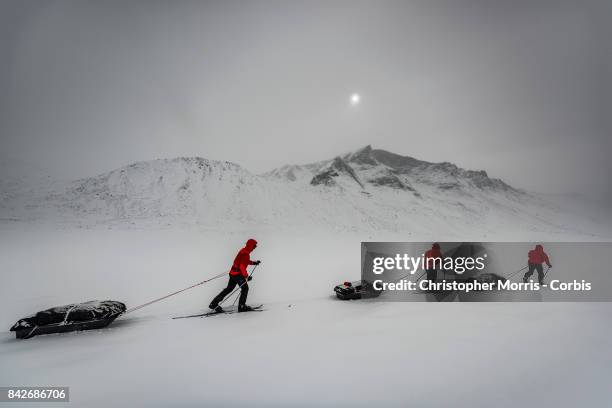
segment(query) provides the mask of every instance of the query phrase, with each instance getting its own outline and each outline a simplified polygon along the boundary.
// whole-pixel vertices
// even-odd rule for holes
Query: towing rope
[[[77,304],[75,304],[68,310],[64,319],[62,323],[60,324],[64,325],[67,324],[68,318],[70,314],[77,306]]]
[[[159,298],[155,299],[143,304],[129,309],[124,312],[123,315],[130,313],[137,310],[165,299],[180,293],[196,287],[204,284],[211,281],[219,278],[227,274],[227,272],[223,272],[213,277],[180,290],[174,292]]]
[[[403,276],[395,281],[395,282],[399,282],[404,279],[410,276],[411,275],[415,275],[412,272],[408,274],[404,276]],[[425,275],[427,271],[426,270],[413,282],[419,282],[421,278]]]
[[[522,271],[528,268],[528,266],[526,266],[512,273],[505,278],[508,280]],[[427,271],[424,271],[416,280],[415,282],[417,282],[424,276]],[[409,274],[408,274],[397,280],[398,282],[407,277],[411,275]],[[549,267],[544,276],[545,277],[548,272],[549,268],[550,269]]]
[[[505,278],[508,280],[510,280],[510,278],[516,275],[520,272],[528,268],[528,266],[526,266],[512,273]]]
[[[513,273],[506,278],[508,280],[510,280],[510,278],[522,271],[528,268],[528,266],[526,266],[521,269]],[[549,267],[547,267],[547,269],[544,274],[542,280],[543,281],[547,275],[551,268]]]

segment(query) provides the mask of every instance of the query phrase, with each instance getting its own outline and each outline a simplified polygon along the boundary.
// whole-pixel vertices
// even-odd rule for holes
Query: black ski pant
[[[435,282],[437,278],[437,270],[435,269],[427,269],[426,272],[427,276],[427,280],[431,282]]]
[[[249,289],[248,285],[246,282],[246,278],[241,275],[229,275],[229,281],[227,287],[222,290],[212,301],[210,305],[211,308],[215,308],[225,297],[233,291],[236,285],[241,286],[241,291],[239,299],[239,306],[246,304],[246,301]]]
[[[539,282],[540,284],[542,283],[544,278],[544,274],[542,264],[533,264],[529,263],[528,266],[529,268],[527,272],[526,272],[524,276],[524,280],[525,282],[529,280],[529,279],[537,269]]]

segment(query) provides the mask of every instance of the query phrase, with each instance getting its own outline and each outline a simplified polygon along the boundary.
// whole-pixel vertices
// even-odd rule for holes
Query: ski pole
[[[242,287],[242,286],[248,282],[248,277],[243,284],[242,284],[227,297],[230,298],[231,298],[232,294]],[[233,302],[232,303],[232,307],[235,306],[236,301],[239,299],[240,293],[236,293],[236,295]],[[249,275],[249,277],[252,276],[253,272],[254,272],[257,265],[255,267]]]
[[[259,264],[257,264],[242,284],[240,284],[238,288],[235,289],[227,296],[220,302],[219,301],[219,306],[223,304],[226,300],[230,299],[234,293],[241,289],[243,285],[244,285],[248,282],[248,278],[252,276],[256,269],[258,265]]]
[[[236,293],[236,294],[232,303],[232,307],[234,307],[236,303],[236,302],[239,298],[240,297],[240,293]]]
[[[542,282],[544,282],[544,280],[549,271],[550,271],[551,267],[547,267],[547,269],[542,279]]]

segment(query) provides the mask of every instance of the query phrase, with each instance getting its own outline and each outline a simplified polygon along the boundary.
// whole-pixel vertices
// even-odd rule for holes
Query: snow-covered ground
[[[3,222],[0,228],[0,269],[2,273],[0,326],[7,330],[18,318],[50,306],[93,299],[114,299],[134,306],[226,270],[237,249],[252,235],[261,243],[253,255],[263,260],[252,281],[249,304],[266,303],[266,312],[176,320],[170,317],[202,311],[226,282],[223,278],[130,314],[102,330],[35,337],[29,340],[16,340],[6,331],[0,339],[0,385],[70,385],[71,406],[265,406],[360,405],[505,407],[534,406],[542,407],[609,406],[612,399],[608,384],[612,355],[610,347],[612,308],[608,303],[524,303],[448,304],[353,301],[345,302],[334,299],[332,289],[337,282],[359,277],[360,240],[399,240],[401,233],[340,233],[314,228],[287,230],[264,227],[231,230],[195,228],[58,227],[54,224]],[[546,239],[546,233],[529,232],[524,239]],[[498,234],[498,239],[518,239],[517,235]],[[482,232],[473,231],[469,239],[482,238]],[[568,239],[580,239],[578,233],[564,236]]]
[[[22,176],[0,177],[0,326],[7,330],[0,338],[0,385],[70,386],[71,406],[266,406],[361,405],[505,407],[532,406],[610,406],[612,399],[607,383],[612,354],[609,348],[611,307],[608,303],[526,303],[440,304],[411,302],[339,301],[332,294],[334,284],[360,277],[360,241],[611,241],[612,231],[609,214],[559,206],[559,197],[552,199],[517,189],[480,171],[463,170],[449,163],[430,163],[367,147],[354,152],[308,165],[290,165],[256,176],[235,164],[196,158],[163,159],[136,163],[96,176],[63,183],[41,176],[24,180]],[[249,304],[265,303],[266,312],[174,320],[170,317],[201,312],[226,283],[225,277],[122,317],[106,329],[17,340],[7,331],[17,319],[48,307],[96,299],[120,300],[133,307],[228,270],[237,250],[252,236],[261,242],[253,257],[263,260],[250,287]]]

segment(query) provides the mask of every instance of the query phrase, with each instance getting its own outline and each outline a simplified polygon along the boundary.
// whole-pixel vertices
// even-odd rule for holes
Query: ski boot
[[[245,304],[238,306],[238,312],[246,312],[254,310],[252,307]]]
[[[222,307],[219,305],[213,305],[212,302],[209,306],[209,309],[211,309],[218,313],[220,313],[224,311]]]

